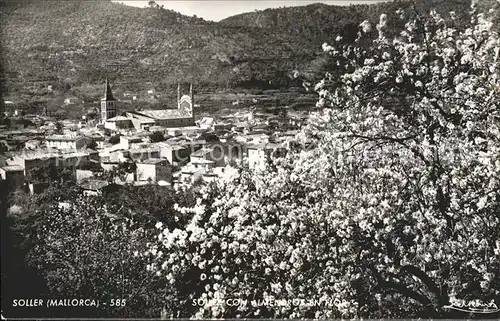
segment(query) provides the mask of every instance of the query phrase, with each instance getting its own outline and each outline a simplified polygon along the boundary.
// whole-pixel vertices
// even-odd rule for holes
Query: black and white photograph
[[[500,0],[0,0],[0,198],[1,232],[1,320],[410,320],[500,319]]]

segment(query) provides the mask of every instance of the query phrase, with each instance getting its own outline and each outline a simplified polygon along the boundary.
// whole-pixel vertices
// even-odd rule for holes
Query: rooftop
[[[34,135],[38,134],[42,134],[45,132],[40,130],[34,129],[25,128],[25,129],[12,130],[8,131],[3,131],[2,134],[7,135],[21,135],[34,134]]]
[[[192,160],[191,163],[194,164],[214,164],[215,162],[215,161],[203,159],[195,159],[197,160]]]
[[[153,164],[153,165],[166,161],[166,159],[162,158],[150,158],[148,159],[147,159],[138,163],[139,164]]]
[[[260,143],[258,144],[249,144],[247,145],[247,149],[255,149],[264,150],[281,149],[285,149],[286,147],[281,144],[273,143]]]
[[[157,152],[160,150],[156,147],[152,146],[149,147],[133,149],[127,150],[131,153],[129,154],[146,153],[153,152]]]
[[[151,143],[150,146],[153,147],[166,148],[174,150],[181,150],[187,148],[183,145],[176,144],[178,143],[174,141],[172,142],[168,142],[162,141],[164,142],[159,142]]]
[[[105,187],[110,184],[106,181],[100,180],[89,180],[82,182],[80,185],[81,188],[88,190],[97,191]]]
[[[184,110],[176,109],[172,109],[154,110],[146,109],[148,110],[135,111],[134,113],[148,117],[156,120],[171,119],[184,118],[188,118],[192,117],[192,115]]]
[[[22,171],[24,171],[24,168],[22,166],[18,165],[9,165],[1,167],[1,169],[7,172]]]
[[[246,133],[247,136],[258,135],[266,135],[270,132],[263,130],[254,130]]]
[[[202,157],[214,151],[210,148],[202,148],[198,150],[191,154],[191,157]]]
[[[106,120],[107,122],[111,122],[126,121],[130,121],[132,120],[124,116],[115,116],[117,117],[113,117]]]
[[[104,97],[101,99],[104,100],[110,101],[115,100],[112,94],[112,91],[108,81],[108,79],[106,79],[105,84],[105,88]]]
[[[153,124],[155,123],[154,119],[151,119],[151,118],[144,115],[139,114],[135,112],[127,112],[127,116],[132,117],[134,118],[132,119],[137,119],[142,124]]]
[[[61,135],[53,135],[46,137],[47,142],[48,141],[76,141],[76,140],[81,138],[81,136],[77,136]]]
[[[134,136],[120,136],[120,139],[125,139],[130,143],[139,142],[143,142],[143,138],[142,137]]]
[[[97,153],[97,151],[89,149],[83,149],[78,151],[70,150],[65,151],[61,150],[45,149],[36,149],[34,150],[24,150],[17,152],[12,152],[11,156],[29,160],[40,159],[46,159],[60,157],[66,158],[67,157],[80,157],[87,156],[91,154]]]

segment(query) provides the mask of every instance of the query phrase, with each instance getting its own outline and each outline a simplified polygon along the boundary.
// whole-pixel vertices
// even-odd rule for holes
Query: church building
[[[181,95],[181,87],[178,83],[177,94],[177,108],[173,109],[166,109],[156,110],[150,109],[138,110],[126,113],[127,117],[131,120],[137,130],[149,130],[150,127],[155,126],[159,126],[167,128],[195,126],[194,113],[194,97],[192,84],[190,84],[189,94]]]

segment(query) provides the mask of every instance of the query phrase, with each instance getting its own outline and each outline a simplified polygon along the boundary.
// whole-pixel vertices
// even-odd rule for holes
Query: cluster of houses
[[[272,155],[279,156],[284,154],[297,143],[296,136],[302,119],[260,119],[253,111],[231,115],[217,120],[211,117],[206,117],[196,120],[195,115],[193,88],[190,84],[189,94],[181,95],[181,86],[178,86],[178,103],[176,108],[157,110],[138,110],[122,114],[118,113],[110,85],[106,80],[104,95],[100,104],[100,122],[96,127],[83,124],[63,124],[63,128],[40,128],[43,127],[12,129],[0,128],[0,139],[12,145],[16,137],[25,137],[24,141],[11,150],[4,150],[0,155],[0,178],[11,188],[25,188],[34,193],[38,190],[29,174],[34,170],[51,166],[61,170],[66,169],[72,172],[76,181],[87,194],[95,194],[110,183],[139,185],[152,184],[171,186],[177,182],[212,181],[223,175],[229,166],[245,163],[252,169],[264,168]],[[159,132],[162,139],[153,139],[153,132]],[[282,126],[283,130],[271,130],[277,123]],[[114,171],[116,175],[102,175]]]

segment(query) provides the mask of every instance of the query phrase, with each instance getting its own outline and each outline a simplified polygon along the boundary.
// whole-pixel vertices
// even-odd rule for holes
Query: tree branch
[[[388,281],[384,279],[374,266],[370,266],[369,268],[372,272],[377,280],[380,286],[392,289],[398,293],[399,293],[418,302],[423,305],[427,309],[432,309],[432,302],[428,298],[421,294],[408,288],[403,284],[392,281]]]
[[[404,265],[401,269],[407,271],[412,274],[418,278],[426,285],[429,290],[437,296],[439,303],[443,306],[449,303],[449,298],[447,293],[443,293],[434,281],[423,271],[419,268],[415,266],[411,265]]]

